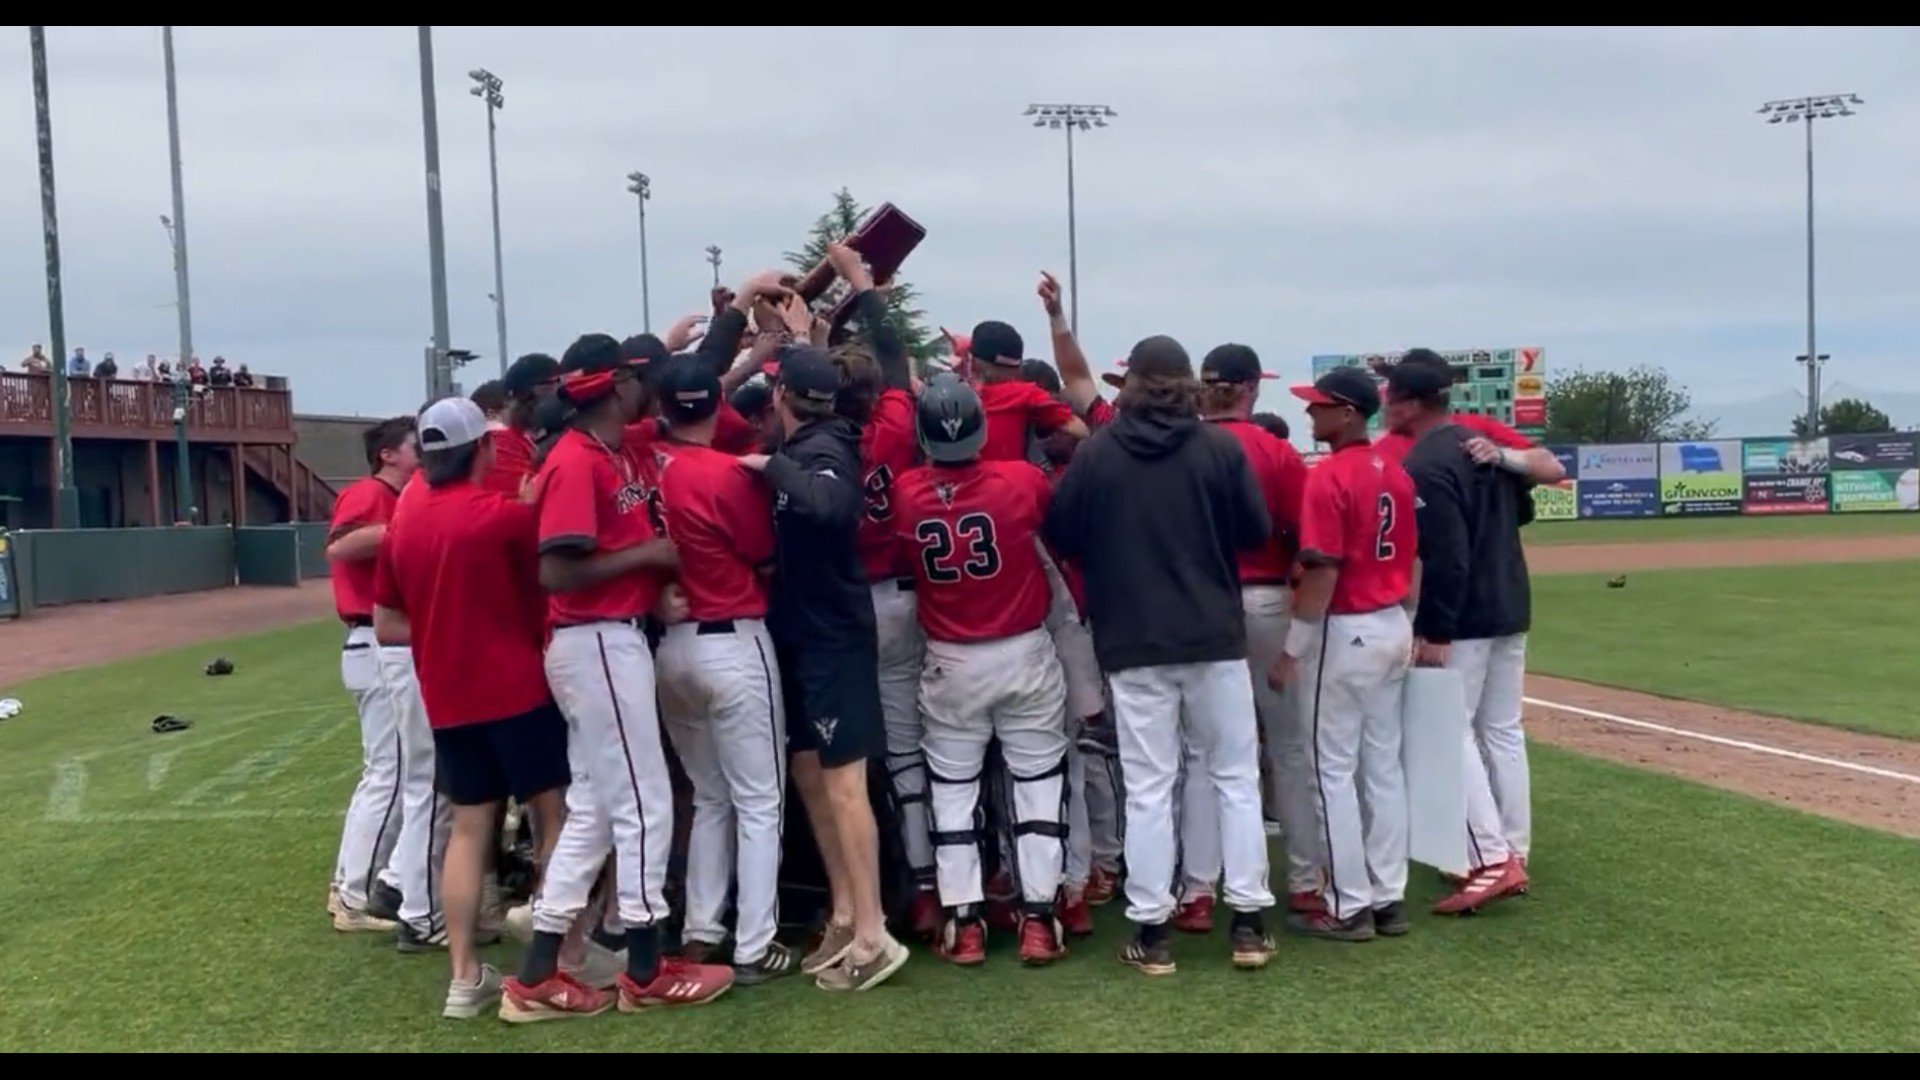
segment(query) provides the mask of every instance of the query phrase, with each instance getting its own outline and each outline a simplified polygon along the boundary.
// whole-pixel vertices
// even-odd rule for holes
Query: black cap
[[[508,396],[503,380],[489,380],[474,389],[469,396],[470,400],[481,408],[483,412],[496,413],[505,409],[508,403]]]
[[[620,344],[609,335],[602,333],[589,333],[581,336],[565,350],[559,364],[560,371],[564,374],[610,371],[619,366],[623,361]]]
[[[730,406],[743,417],[751,418],[765,411],[772,403],[771,387],[766,383],[757,379],[748,382],[733,393],[729,400]]]
[[[1037,385],[1050,394],[1060,394],[1062,390],[1062,383],[1056,370],[1044,360],[1028,358],[1021,365],[1020,380]]]
[[[1436,398],[1450,390],[1453,380],[1452,368],[1446,361],[1430,350],[1419,349],[1410,352],[1385,372],[1387,391],[1395,398],[1422,400]]]
[[[530,420],[530,430],[546,433],[557,432],[568,424],[575,410],[573,405],[558,394],[541,398],[534,408]]]
[[[989,320],[977,324],[970,337],[969,354],[975,360],[1010,367],[1017,367],[1023,364],[1024,342],[1020,334],[1010,325],[1004,322]]]
[[[1240,344],[1223,344],[1212,349],[1203,360],[1199,376],[1204,383],[1243,384],[1254,383],[1274,376],[1263,371],[1259,358],[1251,347]]]
[[[1380,408],[1380,396],[1374,380],[1363,368],[1344,366],[1331,370],[1310,385],[1296,385],[1290,388],[1293,395],[1312,405],[1342,405],[1354,408],[1363,417],[1372,417]]]
[[[662,415],[671,423],[696,424],[714,415],[722,404],[724,392],[719,375],[705,359],[693,353],[683,353],[670,356],[651,371],[649,377],[658,394]]]
[[[1178,341],[1166,335],[1157,335],[1139,341],[1131,350],[1126,361],[1126,372],[1129,379],[1135,376],[1180,379],[1193,378],[1193,370],[1189,355]]]
[[[500,380],[506,392],[518,396],[529,396],[540,386],[557,380],[561,372],[559,362],[549,355],[542,353],[529,353],[515,360]]]
[[[646,365],[665,362],[669,355],[669,350],[661,339],[649,333],[644,333],[629,337],[620,344],[621,358],[631,364]]]
[[[781,348],[776,354],[779,364],[779,383],[787,392],[816,402],[828,403],[833,401],[842,385],[840,372],[827,351],[813,345],[789,345]]]

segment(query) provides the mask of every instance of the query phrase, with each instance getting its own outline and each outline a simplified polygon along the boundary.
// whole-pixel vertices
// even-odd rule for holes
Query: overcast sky
[[[868,28],[864,29],[438,28],[435,40],[453,344],[486,354],[463,378],[469,387],[496,371],[484,107],[468,94],[468,70],[485,66],[506,80],[499,135],[510,349],[559,352],[579,332],[641,329],[636,208],[623,176],[646,171],[654,328],[701,305],[709,279],[703,248],[719,243],[730,282],[778,261],[843,184],[866,203],[893,200],[930,229],[906,271],[938,323],[1010,319],[1045,356],[1035,271],[1067,272],[1064,141],[1021,118],[1029,101],[1109,104],[1120,118],[1078,142],[1082,337],[1099,363],[1150,333],[1173,333],[1197,356],[1219,341],[1245,341],[1289,381],[1319,352],[1543,345],[1550,369],[1664,364],[1704,402],[1738,400],[1795,384],[1792,356],[1804,350],[1804,174],[1799,130],[1755,117],[1766,98],[1853,91],[1868,101],[1857,117],[1819,126],[1821,341],[1836,376],[1857,387],[1920,391],[1920,32],[1910,28],[1690,29]],[[179,28],[177,38],[196,351],[290,376],[302,411],[374,414],[418,406],[430,319],[418,56],[414,27]],[[130,360],[178,351],[169,252],[159,219],[170,199],[159,27],[48,30],[67,343]],[[0,40],[0,145],[11,146],[0,204],[0,343],[12,363],[47,332],[27,29],[10,26]]]

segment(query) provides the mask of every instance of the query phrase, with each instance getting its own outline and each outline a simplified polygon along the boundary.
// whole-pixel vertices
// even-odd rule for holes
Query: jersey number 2
[[[1377,560],[1388,561],[1394,558],[1397,550],[1396,544],[1390,539],[1397,517],[1396,505],[1392,496],[1382,491],[1377,500],[1378,524],[1376,535],[1375,552]]]
[[[957,583],[965,577],[984,579],[995,576],[1002,565],[993,518],[983,513],[972,513],[959,517],[951,527],[944,520],[932,519],[919,522],[914,533],[922,546],[921,556],[923,573],[928,582],[939,584]],[[947,565],[958,550],[964,552],[964,558],[958,568]]]

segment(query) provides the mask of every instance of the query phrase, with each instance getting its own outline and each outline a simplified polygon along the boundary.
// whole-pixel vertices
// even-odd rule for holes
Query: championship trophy
[[[884,285],[896,275],[907,257],[926,236],[926,229],[890,202],[881,204],[868,213],[842,242],[863,259],[875,284]],[[824,259],[796,282],[793,290],[837,332],[853,315],[854,295],[837,276],[830,262]]]

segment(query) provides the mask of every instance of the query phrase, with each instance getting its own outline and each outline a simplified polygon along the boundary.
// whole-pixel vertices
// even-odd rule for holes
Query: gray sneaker
[[[443,1017],[450,1019],[474,1019],[496,1007],[502,995],[502,976],[492,965],[482,965],[478,980],[472,983],[453,981],[449,985],[443,1009]]]
[[[816,978],[816,984],[820,989],[837,992],[863,992],[882,984],[901,969],[911,954],[905,945],[889,937],[870,959],[857,960],[850,949],[840,964],[822,971]]]
[[[802,971],[811,975],[817,975],[839,964],[846,956],[854,941],[853,927],[835,925],[830,923],[823,930],[817,944],[806,953],[801,965]]]

